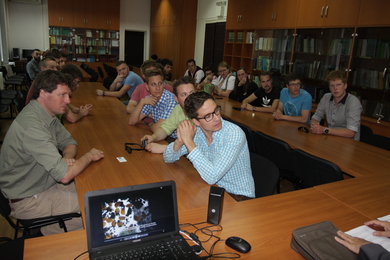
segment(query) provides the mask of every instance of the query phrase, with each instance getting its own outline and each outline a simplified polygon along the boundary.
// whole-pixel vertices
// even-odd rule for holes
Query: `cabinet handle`
[[[88,19],[86,19],[86,24],[88,24]]]
[[[324,8],[324,6],[322,6],[320,15],[321,17],[322,18],[323,18]]]
[[[277,12],[274,12],[274,21],[276,21],[277,17]]]
[[[325,12],[325,16],[327,19],[328,13],[329,6],[326,6]]]
[[[240,15],[237,15],[237,22],[239,22],[239,19]]]

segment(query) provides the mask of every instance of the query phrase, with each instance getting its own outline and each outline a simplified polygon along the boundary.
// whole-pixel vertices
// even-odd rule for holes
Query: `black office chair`
[[[0,213],[7,221],[15,231],[14,239],[16,239],[18,235],[18,231],[23,231],[23,236],[30,235],[31,230],[45,226],[53,224],[59,224],[60,228],[64,229],[64,232],[67,232],[66,223],[64,222],[73,218],[81,217],[81,214],[77,213],[72,213],[54,216],[49,216],[40,218],[30,219],[16,219],[16,223],[10,218],[11,208],[8,199],[7,200],[0,190]]]
[[[331,162],[321,158],[314,156],[299,149],[294,149],[292,152],[293,167],[294,171],[294,175],[298,177],[301,181],[300,186],[302,188],[306,188],[337,181],[343,180],[343,174],[340,168],[335,164]]]
[[[369,137],[364,140],[361,140],[361,141],[374,146],[390,151],[390,138],[389,138],[385,136],[375,134],[371,134]]]
[[[103,83],[104,79],[104,74],[102,68],[99,66],[97,66],[97,69],[100,77]]]
[[[11,88],[15,89],[18,87],[22,88],[22,87],[24,80],[19,78],[11,77],[8,76],[8,72],[5,66],[1,66],[1,71],[3,74],[4,82],[3,82],[5,87],[7,88],[11,87]]]
[[[256,153],[256,146],[255,141],[253,135],[254,134],[253,132],[247,125],[240,123],[228,118],[224,118],[224,120],[228,121],[237,125],[243,130],[246,136],[249,151],[252,152]]]
[[[293,173],[293,169],[291,153],[292,150],[289,145],[285,142],[279,139],[272,137],[261,132],[256,132],[254,136],[256,147],[257,153],[264,157],[268,159],[276,165],[279,170],[280,175],[279,182],[277,188],[277,192],[280,193],[280,183],[283,179],[287,180],[293,184],[295,189],[298,189],[299,181]]]
[[[14,102],[17,92],[14,90],[8,89],[4,89],[0,91],[0,105],[2,106],[6,106],[7,108],[6,112],[7,111],[9,111],[9,118],[14,118],[14,114],[17,114],[17,110],[15,105]],[[3,108],[0,110],[3,111]]]
[[[0,237],[0,253],[1,259],[14,260],[23,260],[24,246],[24,242],[25,240],[30,238],[37,237],[37,235],[31,235],[29,236],[21,237],[13,240],[7,237]]]
[[[271,161],[266,158],[255,153],[250,152],[250,156],[252,173],[254,179],[255,185],[255,192],[256,198],[273,195],[278,183],[279,177],[279,171],[277,167]]]
[[[371,128],[365,125],[361,124],[360,127],[360,141],[363,142],[367,142],[369,139],[373,134],[373,132]]]

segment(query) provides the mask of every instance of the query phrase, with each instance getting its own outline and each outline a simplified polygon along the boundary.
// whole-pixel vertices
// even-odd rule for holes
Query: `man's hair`
[[[156,68],[162,71],[163,73],[164,67],[160,62],[156,62]]]
[[[60,52],[58,51],[52,51],[45,53],[44,57],[55,57],[53,58],[58,59],[62,56],[60,56]]]
[[[144,61],[140,68],[143,75],[145,75],[147,70],[148,69],[152,67],[158,68],[157,67],[157,62],[153,60],[148,60]]]
[[[83,79],[83,75],[81,71],[76,65],[72,64],[66,64],[61,68],[61,72],[62,72],[69,75],[71,77],[72,81],[72,85],[69,85],[69,86],[71,89],[71,91],[74,91],[76,86],[73,81],[77,79]]]
[[[33,89],[33,93],[32,98],[36,100],[39,96],[40,92],[41,89],[45,91],[45,92],[52,93],[56,88],[57,90],[57,85],[61,84],[69,86],[73,86],[72,85],[73,80],[72,79],[69,75],[59,71],[49,70],[48,70],[40,72],[37,76],[37,77],[34,82]]]
[[[145,75],[145,79],[146,83],[148,83],[150,78],[156,76],[161,76],[162,80],[163,79],[163,75],[162,71],[161,71],[158,69],[152,69],[145,72],[147,73],[143,74]]]
[[[262,71],[260,74],[260,76],[270,76],[268,77],[272,78],[272,76],[270,72],[268,71]]]
[[[61,57],[68,58],[68,55],[65,53],[61,51],[59,51],[60,58]]]
[[[39,68],[45,67],[46,68],[48,60],[49,61],[54,61],[57,65],[57,62],[55,58],[50,56],[46,57],[44,57],[39,63]]]
[[[338,70],[334,70],[330,72],[327,77],[326,80],[328,83],[333,80],[340,79],[345,85],[347,82],[346,73],[342,71]]]
[[[165,59],[162,60],[161,63],[163,66],[164,68],[166,65],[170,65],[173,66],[173,62],[170,60],[165,58]]]
[[[35,51],[39,51],[40,53],[40,50],[38,49],[32,49],[34,50],[30,53],[33,53]]]
[[[158,58],[159,57],[155,54],[152,54],[151,57],[152,60],[157,60]]]
[[[285,80],[286,84],[289,84],[289,82],[297,80],[300,80],[302,83],[302,76],[298,74],[292,73],[291,73],[287,75],[286,76]]]
[[[193,62],[194,64],[195,66],[196,64],[196,63],[194,59],[189,59],[186,64]]]
[[[207,67],[203,69],[204,72],[209,71],[210,71],[214,72],[213,68],[210,66]]]
[[[176,81],[175,82],[173,85],[173,93],[177,96],[178,92],[177,94],[177,89],[180,85],[187,84],[191,84],[195,86],[195,80],[191,77],[185,76],[181,78]]]
[[[214,100],[213,96],[205,92],[201,91],[202,92],[196,92],[188,96],[185,100],[184,105],[184,109],[188,117],[192,118],[190,119],[197,118],[198,116],[198,111],[200,107],[202,107],[206,100],[210,99]]]
[[[120,66],[120,65],[124,64],[128,66],[126,62],[122,60],[120,60],[116,62],[116,67]]]

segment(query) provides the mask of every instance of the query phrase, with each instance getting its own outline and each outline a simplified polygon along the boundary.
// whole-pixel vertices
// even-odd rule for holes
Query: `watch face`
[[[325,134],[328,134],[329,130],[327,127],[324,131]]]

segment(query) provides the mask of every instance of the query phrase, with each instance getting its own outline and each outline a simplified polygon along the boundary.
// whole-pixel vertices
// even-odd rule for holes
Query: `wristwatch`
[[[103,91],[102,94],[102,96],[105,96],[105,91]]]
[[[329,128],[325,128],[324,130],[324,134],[328,134],[329,132]]]
[[[253,106],[253,111],[256,111],[256,106]]]

